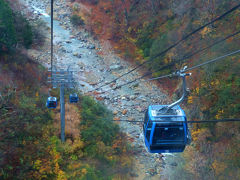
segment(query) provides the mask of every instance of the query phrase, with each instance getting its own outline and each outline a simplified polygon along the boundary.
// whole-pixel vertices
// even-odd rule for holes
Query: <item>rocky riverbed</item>
[[[54,60],[53,64],[58,68],[66,68],[70,65],[76,72],[75,77],[79,89],[85,93],[98,87],[97,83],[103,84],[114,79],[122,74],[131,70],[134,66],[119,57],[110,51],[103,56],[97,55],[103,50],[98,41],[94,40],[84,29],[78,30],[73,27],[70,22],[71,8],[65,0],[55,0],[54,7]],[[98,90],[95,94],[95,98],[102,101],[107,107],[113,111],[116,120],[127,120],[131,121],[138,120],[143,120],[145,109],[151,104],[166,103],[167,98],[155,84],[151,82],[137,82],[116,90],[111,90],[112,88],[134,79],[140,76],[140,72],[136,71],[120,79],[115,83],[104,87]],[[168,174],[173,167],[177,166],[171,154],[170,162],[165,159],[170,155],[151,154],[146,151],[143,140],[142,127],[142,123],[120,122],[121,129],[127,134],[135,153],[135,166],[132,175],[133,179],[169,179]],[[29,49],[28,54],[41,63],[48,67],[50,66],[50,19],[49,12],[50,0],[20,0],[26,7],[25,12],[32,15],[28,18],[32,21],[42,20],[47,25],[43,30],[47,39],[44,45],[39,49]],[[106,91],[106,93],[101,93]]]

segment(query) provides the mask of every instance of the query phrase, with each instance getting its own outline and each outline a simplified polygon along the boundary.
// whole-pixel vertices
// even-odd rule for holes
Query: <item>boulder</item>
[[[95,45],[88,45],[87,48],[90,49],[95,49]]]
[[[81,54],[77,52],[74,52],[73,55],[79,58],[81,58]]]
[[[124,109],[122,112],[123,115],[126,115],[128,111],[127,109]]]
[[[123,69],[123,66],[119,65],[115,64],[117,65],[112,65],[110,66],[110,70],[119,70]]]
[[[113,120],[115,121],[119,121],[121,119],[118,117],[114,117]]]

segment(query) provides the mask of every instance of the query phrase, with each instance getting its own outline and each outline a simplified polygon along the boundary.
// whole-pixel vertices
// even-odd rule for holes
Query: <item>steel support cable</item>
[[[101,92],[98,93],[103,94],[111,91],[112,90],[113,91],[121,88],[122,87],[130,84],[137,81],[138,80],[142,79],[143,77],[142,76],[138,78],[123,84],[115,87],[116,88],[112,88],[112,89]],[[172,75],[174,74],[167,74],[169,75],[164,75],[160,77],[156,77],[159,79],[170,77],[174,76]]]
[[[152,74],[160,71],[169,67],[170,67],[176,63],[178,63],[182,61],[186,60],[192,57],[197,54],[209,49],[214,46],[220,43],[237,35],[240,33],[240,31],[238,31],[234,33],[229,35],[222,39],[221,39],[206,47],[196,51],[193,53],[189,55],[184,55],[183,58],[181,58],[163,66],[160,68],[152,72],[147,73],[142,76],[141,75],[141,79],[147,76],[152,75]]]
[[[117,81],[119,79],[129,74],[143,66],[143,65],[152,61],[159,56],[161,56],[163,55],[170,50],[175,47],[183,41],[190,37],[191,36],[204,28],[209,25],[212,24],[217,21],[221,19],[232,12],[236,10],[240,7],[240,4],[238,4],[238,5],[229,10],[223,14],[219,16],[213,20],[202,26],[196,29],[190,33],[188,34],[178,41],[170,46],[168,48],[154,56],[149,59],[150,60],[145,61],[137,66],[131,70],[123,74],[111,81],[107,82],[103,85],[100,86],[93,90],[89,91],[90,92],[95,91],[102,87],[106,86]]]
[[[238,31],[234,33],[214,43],[204,48],[197,51],[196,51],[190,55],[186,56],[185,56],[182,58],[173,62],[162,67],[153,72],[146,73],[142,76],[140,76],[140,77],[128,82],[118,86],[112,89],[113,90],[115,90],[127,85],[131,84],[152,74],[159,71],[171,66],[178,62],[185,60],[195,55],[212,47],[217,44],[230,38],[235,36],[236,35],[240,33],[240,31]],[[173,73],[171,74],[165,75],[141,81],[142,82],[150,81],[154,80],[163,79],[161,78],[171,77]],[[239,52],[233,52],[233,54],[230,53],[230,56]],[[100,93],[103,93],[108,92],[109,90],[105,91]],[[229,55],[224,55],[224,57],[229,56]],[[222,57],[217,57],[220,58],[224,58]]]
[[[219,57],[213,59],[208,61],[195,66],[189,67],[191,68],[188,68],[182,72],[186,72],[200,67],[208,64],[216,62],[223,59],[223,58],[234,55],[238,53],[240,53],[240,49],[236,51],[234,51],[232,52]],[[148,81],[160,79],[163,77],[161,75],[160,77],[152,78],[151,78],[145,81]],[[173,73],[172,75],[173,77],[175,73]]]
[[[143,79],[143,78],[153,74],[153,73],[158,72],[169,67],[170,67],[176,63],[183,61],[190,58],[191,57],[212,47],[220,43],[221,42],[222,42],[239,34],[240,32],[240,31],[238,31],[234,33],[229,35],[222,39],[217,41],[210,45],[197,51],[196,51],[193,53],[189,55],[186,55],[182,58],[174,61],[169,64],[166,65],[160,68],[155,71],[146,73],[142,76],[133,80],[128,82],[128,83],[120,85],[122,87],[132,83],[138,80]],[[111,90],[114,90],[120,88],[118,87],[115,88]],[[104,93],[108,91],[103,91],[105,92],[101,92]],[[96,90],[100,88],[100,87],[96,89],[94,90]],[[92,91],[88,91],[90,92],[94,91],[93,89]],[[161,79],[162,77],[161,78],[157,78],[157,79]],[[154,80],[154,78],[151,79]],[[147,79],[146,81],[148,81]]]
[[[191,70],[202,66],[211,63],[221,60],[226,57],[239,53],[240,53],[240,50],[237,50],[219,57],[213,59],[198,65],[194,66],[193,66],[190,68],[188,68],[182,72],[186,72]],[[167,75],[165,75],[161,76],[153,78],[152,78],[142,81],[143,82],[149,81],[156,80],[164,78],[171,77],[175,76],[175,72],[172,73]],[[140,77],[124,84],[118,86],[112,89],[111,90],[115,90],[132,83],[138,80],[143,78],[143,76]],[[110,91],[110,90],[106,90],[106,91],[101,92],[101,94],[105,93]]]
[[[237,119],[232,118],[234,119],[227,119],[211,120],[195,121],[187,121],[187,123],[211,123],[226,122],[236,122],[240,121],[240,119],[235,118]],[[115,122],[115,121],[118,122],[118,121],[123,122],[140,123],[142,123],[145,121],[126,120],[111,120]],[[171,122],[176,123],[174,122],[178,123],[177,122],[179,123],[179,121],[152,121],[155,122]]]
[[[240,49],[236,51],[234,51],[232,52],[219,57],[213,59],[198,65],[194,66],[191,67],[186,69],[184,72],[192,70],[208,64],[221,60],[226,57],[234,55],[238,53],[240,53]]]
[[[240,122],[240,119],[236,118],[232,118],[230,119],[223,119],[211,120],[195,121],[187,121],[187,123],[212,123],[227,122]],[[126,120],[111,120],[114,122],[123,122],[138,123],[144,123],[144,121]],[[8,139],[19,140],[19,144],[20,143],[20,139],[22,142],[23,140],[25,141],[29,141],[33,142],[33,141],[38,139],[31,140],[25,139],[21,139],[10,138]],[[156,122],[170,122],[168,121],[153,121]],[[173,122],[178,122],[179,124],[179,121],[170,121]],[[9,140],[5,141],[5,142],[9,142]],[[4,141],[5,140],[1,141],[2,142],[4,142]]]
[[[134,82],[143,78],[144,77],[146,76],[142,76],[136,79],[121,85],[117,86],[116,89],[117,89],[130,84]],[[164,79],[162,78],[172,77],[173,74],[167,74],[169,75],[164,75],[157,78],[159,79]],[[144,82],[143,80],[142,82]],[[113,90],[114,90],[114,89],[113,88]]]
[[[52,77],[53,63],[53,0],[51,0],[51,79]]]

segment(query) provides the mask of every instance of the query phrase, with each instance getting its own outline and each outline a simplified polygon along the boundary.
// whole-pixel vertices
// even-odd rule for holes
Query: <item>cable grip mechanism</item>
[[[186,86],[186,78],[184,77],[189,76],[192,74],[190,73],[185,73],[185,71],[187,68],[187,66],[184,66],[184,68],[177,72],[176,73],[175,75],[180,76],[182,79],[182,83],[183,81],[182,85],[182,89],[183,93],[180,99],[167,106],[167,108],[168,110],[177,105],[181,103],[185,98],[187,89]]]

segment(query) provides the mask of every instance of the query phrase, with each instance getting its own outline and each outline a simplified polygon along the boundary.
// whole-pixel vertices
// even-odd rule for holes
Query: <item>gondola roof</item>
[[[166,111],[166,109],[168,105],[151,105],[148,110],[149,112],[150,119],[153,121],[155,120],[158,121],[174,121],[181,122],[185,121],[185,117],[186,117],[184,112],[179,105],[172,107],[170,110]]]

